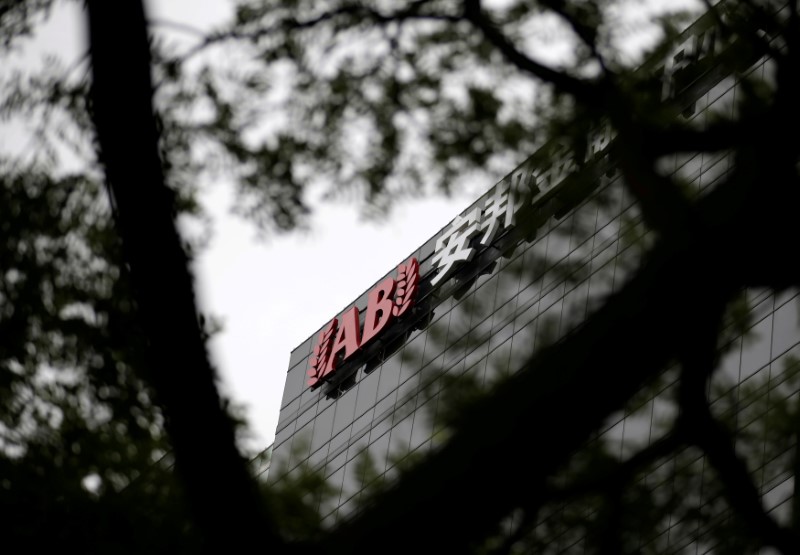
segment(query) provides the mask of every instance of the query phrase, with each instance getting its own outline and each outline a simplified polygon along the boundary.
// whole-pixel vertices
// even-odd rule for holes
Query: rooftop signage
[[[340,364],[349,359],[377,337],[393,320],[402,316],[411,308],[417,295],[419,279],[419,264],[416,258],[411,258],[407,263],[398,265],[397,279],[388,276],[370,291],[362,330],[358,306],[353,306],[341,316],[341,322],[334,317],[321,332],[311,357],[308,384],[311,388],[315,388],[334,374]]]
[[[480,246],[490,246],[499,235],[501,230],[508,231],[516,224],[517,216],[531,209],[535,210],[555,195],[568,176],[580,171],[581,165],[573,158],[571,150],[555,142],[542,148],[493,187],[480,203],[467,212],[456,217],[437,241],[431,263],[438,272],[429,282],[434,287],[445,281],[463,264],[472,260]],[[600,158],[613,140],[613,130],[606,124],[594,133],[590,139],[584,163]]]
[[[437,241],[432,261],[434,267],[440,271],[431,279],[431,285],[435,286],[450,276],[460,263],[469,261],[474,257],[476,249],[470,246],[472,238],[483,233],[479,241],[480,245],[487,245],[491,244],[501,227],[508,228],[513,224],[515,215],[514,196],[507,181],[503,181],[494,188],[494,192],[485,200],[483,209],[476,207],[464,215],[457,216]]]
[[[429,284],[436,289],[455,273],[460,267],[474,258],[480,247],[492,245],[502,230],[507,231],[514,227],[518,216],[539,210],[548,200],[558,195],[566,179],[593,162],[607,163],[606,154],[616,134],[606,121],[589,136],[583,160],[575,159],[573,150],[555,141],[545,145],[493,187],[479,204],[454,219],[437,240],[431,261],[433,274]],[[420,268],[417,260],[413,258],[398,267],[397,279],[388,276],[369,293],[365,319],[361,325],[359,309],[354,306],[338,318],[333,318],[320,333],[310,361],[308,386],[314,389],[334,375],[339,365],[350,359],[376,338],[394,320],[407,312],[417,296]],[[652,62],[641,68],[659,76],[663,84],[662,101],[676,97],[689,79],[696,79],[697,75],[686,76],[687,71],[697,63],[719,53],[721,44],[713,28],[707,22],[699,21],[688,30],[685,40],[666,53],[665,62],[654,68]],[[553,214],[543,212],[544,219],[538,220],[539,225]]]
[[[456,217],[437,241],[432,261],[433,266],[438,272],[431,280],[431,285],[436,286],[443,282],[455,272],[459,266],[473,259],[479,246],[491,245],[501,228],[507,230],[514,226],[518,213],[525,208],[534,208],[544,203],[567,177],[579,171],[586,164],[602,158],[615,137],[614,131],[607,120],[590,135],[583,160],[576,160],[572,150],[556,142],[545,145],[503,179],[486,195],[482,207],[476,206],[466,213]],[[722,43],[716,38],[716,30],[702,20],[689,29],[684,40],[668,52],[663,63],[655,69],[645,66],[644,71],[653,71],[663,83],[661,96],[664,101],[677,96],[686,79],[683,73],[699,62],[719,53]],[[483,234],[476,244],[473,238]]]

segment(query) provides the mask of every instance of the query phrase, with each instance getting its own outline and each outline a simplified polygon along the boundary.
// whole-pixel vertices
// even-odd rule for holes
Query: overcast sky
[[[291,350],[335,316],[348,304],[398,264],[468,205],[468,198],[464,196],[453,200],[438,198],[402,205],[382,224],[361,223],[354,208],[349,206],[327,206],[315,212],[313,231],[308,236],[294,235],[274,238],[267,243],[254,241],[253,227],[216,208],[228,204],[228,198],[212,206],[217,224],[211,247],[203,256],[198,267],[199,292],[205,305],[224,319],[225,329],[212,343],[215,358],[233,398],[247,405],[251,424],[264,446],[272,441],[277,423],[280,402]]]
[[[338,312],[400,262],[468,205],[474,195],[469,193],[450,199],[439,197],[399,204],[383,222],[364,222],[355,207],[342,203],[315,207],[311,231],[258,239],[253,225],[230,213],[232,198],[230,184],[219,183],[204,193],[203,202],[213,219],[213,237],[208,248],[199,256],[195,268],[196,286],[200,308],[221,318],[225,329],[210,342],[211,353],[221,377],[223,390],[237,403],[244,405],[253,436],[248,445],[254,449],[266,447],[274,439],[290,351],[335,316]],[[85,48],[85,25],[79,11],[59,9],[25,49],[21,64],[37,64],[46,55],[57,55],[68,64],[80,57]],[[226,1],[151,0],[148,4],[151,16],[204,28],[221,23],[231,9]],[[4,124],[0,133],[0,150],[13,148],[19,142],[19,130]]]
[[[439,197],[399,204],[383,222],[364,222],[356,207],[342,203],[315,207],[311,231],[271,237],[267,240],[258,240],[253,225],[231,214],[232,189],[224,186],[210,190],[205,203],[214,218],[213,238],[208,250],[203,253],[196,268],[197,288],[201,304],[223,320],[224,331],[211,342],[212,355],[222,376],[225,390],[236,401],[245,405],[254,436],[251,445],[266,447],[274,438],[290,352],[387,272],[391,270],[468,205],[474,195],[466,194],[449,199]],[[221,21],[227,15],[227,2],[201,2],[202,10],[188,0],[152,2],[153,15],[199,26]]]
[[[223,389],[235,402],[244,405],[254,437],[248,443],[252,448],[265,447],[273,441],[290,351],[328,321],[379,278],[392,269],[493,183],[476,184],[472,191],[450,199],[440,197],[402,203],[393,210],[387,219],[379,223],[362,221],[355,207],[341,204],[316,207],[310,233],[273,236],[267,241],[257,240],[254,226],[229,213],[232,197],[230,184],[220,183],[205,194],[203,200],[213,219],[213,239],[196,263],[197,292],[202,309],[220,317],[225,328],[211,343],[212,355],[221,376]],[[58,11],[25,55],[30,59],[38,59],[45,53],[57,53],[67,60],[75,59],[83,50],[85,26],[79,13],[66,14]],[[231,9],[225,0],[149,0],[150,16],[206,29],[223,21]],[[0,149],[14,141],[13,137],[7,137],[5,146],[0,133]]]

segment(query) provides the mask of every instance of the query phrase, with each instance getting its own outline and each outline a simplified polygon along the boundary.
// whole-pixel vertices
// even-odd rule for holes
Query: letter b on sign
[[[393,308],[392,296],[395,290],[396,284],[394,278],[388,277],[370,292],[368,299],[368,304],[361,341],[361,345],[365,344],[378,334],[392,320],[392,306]]]

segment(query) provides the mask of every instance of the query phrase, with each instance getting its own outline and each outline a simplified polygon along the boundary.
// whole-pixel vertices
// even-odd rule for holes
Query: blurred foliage
[[[358,199],[367,214],[383,214],[399,198],[496,181],[537,149],[548,160],[568,152],[577,164],[561,198],[547,206],[559,219],[592,192],[588,215],[577,214],[547,228],[549,238],[502,266],[540,291],[556,282],[576,287],[590,270],[581,257],[562,257],[571,240],[583,245],[600,221],[620,214],[616,269],[603,273],[585,312],[568,312],[568,326],[544,312],[529,332],[530,350],[517,349],[511,364],[563,338],[643,265],[657,237],[673,232],[684,216],[676,207],[709,193],[679,171],[668,141],[671,132],[761,121],[777,98],[775,78],[745,72],[752,60],[788,50],[797,30],[767,2],[725,2],[718,23],[718,41],[738,46],[716,62],[740,82],[740,96],[705,118],[686,119],[694,113],[693,79],[711,67],[705,58],[678,72],[672,85],[686,93],[664,100],[665,80],[652,63],[674,47],[695,11],[630,18],[630,2],[501,2],[484,5],[450,0],[383,2],[243,0],[235,3],[234,18],[187,48],[177,48],[157,32],[152,42],[161,154],[178,218],[202,217],[198,189],[223,178],[236,186],[238,210],[265,231],[287,231],[308,224],[309,208],[318,197]],[[41,68],[9,71],[0,76],[0,120],[25,125],[31,138],[0,159],[0,504],[7,544],[38,550],[78,546],[87,553],[196,552],[201,545],[171,465],[163,418],[147,380],[146,343],[139,322],[96,153],[85,59],[69,66],[51,59]],[[515,507],[476,552],[553,552],[664,553],[678,549],[714,547],[716,553],[748,553],[763,545],[726,501],[730,485],[718,479],[702,450],[684,435],[675,367],[651,380],[549,483],[541,506]],[[792,484],[797,460],[799,360],[789,354],[780,361],[779,385],[767,370],[738,385],[721,365],[708,386],[710,413],[728,430],[750,474],[777,488]],[[342,494],[319,468],[278,466],[269,471],[285,478],[264,487],[278,527],[288,542],[325,538],[322,528],[364,509],[426,456],[404,444],[387,458],[392,472],[384,476],[367,448],[359,453],[353,481],[359,491],[348,514],[333,514]],[[463,413],[507,378],[509,364],[488,362],[456,374],[429,368],[412,394],[436,410],[429,418],[439,445],[457,431]],[[461,321],[427,322],[431,340],[448,344],[450,358],[484,347],[491,337],[475,325],[493,308],[474,291],[491,278],[492,267],[471,277],[442,307],[460,304]],[[0,31],[6,60],[53,9],[53,1],[0,2]],[[753,337],[753,309],[745,292],[728,303],[718,341],[721,359]],[[621,446],[612,430],[625,419],[630,422],[659,405],[663,418],[647,443]],[[591,133],[610,122],[621,138],[610,167],[592,156]],[[666,189],[653,188],[657,203],[635,193],[645,162],[658,170],[645,175]],[[753,139],[741,135],[695,148],[724,154]],[[625,42],[644,27],[654,34],[647,49],[630,50]],[[538,231],[520,222],[520,237],[534,243]],[[796,518],[784,506],[775,516],[786,527]],[[507,317],[533,320],[535,307]],[[214,317],[198,315],[211,335]],[[600,179],[615,186],[593,191]],[[551,67],[562,72],[542,80]],[[299,440],[293,450],[309,453]],[[749,160],[740,148],[736,161]]]
[[[2,231],[0,294],[0,396],[1,505],[9,543],[33,549],[58,548],[66,543],[93,547],[91,552],[147,548],[171,550],[168,546],[191,548],[191,529],[175,482],[156,462],[169,450],[160,410],[153,404],[153,393],[144,380],[144,340],[134,316],[134,303],[121,267],[120,252],[104,188],[91,174],[68,174],[57,177],[37,166],[15,167],[4,159],[0,173],[0,227]],[[128,488],[145,472],[148,480],[145,488]],[[166,543],[155,548],[162,536]],[[142,534],[131,534],[141,526]],[[135,537],[142,543],[129,543]]]

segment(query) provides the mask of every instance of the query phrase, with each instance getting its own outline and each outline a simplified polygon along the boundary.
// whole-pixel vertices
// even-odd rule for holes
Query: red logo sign
[[[321,331],[310,361],[310,365],[308,385],[313,388],[336,370],[337,365],[347,360],[376,337],[394,318],[402,316],[409,310],[416,296],[419,279],[419,263],[413,257],[408,263],[399,265],[397,280],[388,276],[369,293],[365,319],[362,331],[359,321],[359,311],[357,307],[353,307],[341,316],[341,323],[336,317]]]

